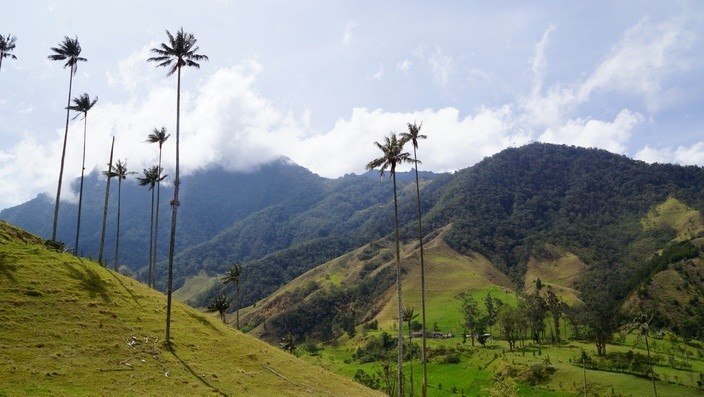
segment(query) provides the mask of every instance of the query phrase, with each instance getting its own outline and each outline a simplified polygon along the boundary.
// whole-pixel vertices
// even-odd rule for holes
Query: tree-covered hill
[[[592,269],[590,276],[595,283],[610,283],[610,291],[621,299],[624,283],[628,286],[640,262],[646,260],[673,238],[677,232],[667,224],[645,229],[641,222],[651,208],[672,197],[699,211],[704,210],[704,171],[699,167],[687,167],[665,164],[648,164],[601,150],[535,143],[519,148],[508,149],[456,174],[438,194],[437,200],[427,217],[430,223],[454,223],[446,238],[449,245],[460,252],[478,251],[518,280],[524,275],[530,256],[548,243],[574,253]]]
[[[695,239],[702,234],[701,210],[704,206],[704,173],[701,168],[656,164],[651,165],[601,150],[542,144],[533,144],[524,147],[509,149],[457,173],[436,178],[423,189],[426,232],[432,233],[442,227],[452,225],[443,235],[444,241],[452,250],[468,256],[479,255],[487,259],[512,280],[516,292],[531,292],[536,279],[542,276],[569,303],[577,305],[583,292],[604,294],[610,305],[622,305],[627,297],[664,268],[652,261],[656,254],[682,241]],[[303,272],[323,262],[331,254],[350,250],[349,239],[342,233],[291,247],[246,264],[242,279],[243,305],[252,304]],[[405,243],[412,244],[416,230],[413,220],[412,195],[402,195],[401,215]],[[370,214],[386,223],[386,234],[380,227],[378,235],[364,235],[366,239],[390,234],[391,208],[388,201]],[[220,292],[232,293],[217,283],[190,303],[202,306]],[[353,248],[375,240],[353,240]],[[658,309],[663,312],[668,312],[672,300]],[[703,283],[694,283],[690,289],[697,292]],[[668,325],[676,328],[683,326],[680,321]],[[697,277],[698,273],[689,272],[687,277]]]

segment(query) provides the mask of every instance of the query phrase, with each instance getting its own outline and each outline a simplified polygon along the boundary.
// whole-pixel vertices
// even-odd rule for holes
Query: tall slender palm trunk
[[[397,364],[397,368],[398,396],[404,396],[403,371],[403,347],[402,320],[403,316],[402,307],[401,271],[400,254],[400,242],[398,213],[397,192],[395,169],[391,170],[393,178],[395,227],[396,249],[396,280],[397,294],[398,330],[398,341]]]
[[[153,280],[154,275],[153,268],[154,264],[153,259],[154,223],[154,203],[155,193],[153,187],[151,190],[151,201],[150,224],[150,242],[149,257],[148,280],[148,286],[153,288],[154,282],[154,278]]]
[[[236,311],[236,327],[239,331],[240,329],[240,302],[240,287],[239,282],[238,280],[236,287],[236,292],[237,306],[238,304]]]
[[[55,204],[52,234],[51,240],[56,240],[57,229],[58,223],[59,205],[61,192],[66,150],[68,130],[70,110],[70,106],[72,86],[72,81],[75,69],[75,65],[71,65],[70,74],[68,97],[66,111],[66,118],[65,129],[59,175],[57,191]]]
[[[160,192],[160,181],[158,178],[157,183],[156,191],[157,189],[154,220],[154,236],[152,250],[152,264],[153,264],[151,277],[153,283],[152,287],[154,287],[155,283],[156,265],[156,261],[158,245],[159,221]],[[159,146],[159,156],[158,165],[159,177],[161,177],[162,149],[162,144],[160,141]]]
[[[419,185],[418,164],[416,151],[416,147],[414,146],[415,175],[416,180],[417,202],[419,243],[420,251],[421,283],[421,305],[422,327],[422,372],[423,376],[422,389],[422,396],[427,397],[427,385],[426,340],[426,309],[425,286],[425,277],[424,254],[423,240],[422,221],[422,215],[420,198]]]
[[[118,176],[118,200],[117,219],[116,242],[115,247],[114,270],[118,271],[119,242],[120,234],[120,227],[121,205],[121,189],[122,179]]]
[[[658,396],[655,379],[655,374],[653,368],[653,361],[651,357],[649,343],[647,331],[646,330],[645,337],[646,347],[647,351],[649,364],[650,368],[650,374],[653,387],[654,395],[654,397]]]
[[[83,142],[82,165],[79,193],[78,211],[77,218],[76,236],[75,241],[74,250],[76,255],[80,254],[79,253],[79,241],[81,220],[82,204],[83,191],[84,181],[85,161],[86,151],[86,139],[87,117],[87,112],[84,116],[84,125]]]
[[[409,344],[409,353],[410,351],[409,358],[410,356],[409,363],[409,374],[410,396],[413,397],[414,395],[413,369],[413,358],[412,354],[413,350],[412,345],[412,335],[411,320],[408,321]]]
[[[180,184],[179,169],[180,117],[180,91],[181,69],[182,68],[178,67],[177,74],[177,107],[176,130],[176,163],[175,170],[174,197],[172,203],[172,215],[170,233],[169,253],[168,264],[167,289],[167,305],[166,328],[166,343],[170,344],[170,330],[171,312],[172,294],[173,272],[173,266],[175,246],[176,231],[177,213],[179,204],[178,197]]]
[[[101,236],[100,240],[98,262],[102,265],[104,265],[103,260],[104,247],[106,228],[107,213],[109,200],[110,181],[111,179],[109,175],[107,175],[107,179],[104,204],[102,225],[101,232]],[[112,167],[113,154],[115,138],[113,135],[110,153],[107,173],[111,173]]]

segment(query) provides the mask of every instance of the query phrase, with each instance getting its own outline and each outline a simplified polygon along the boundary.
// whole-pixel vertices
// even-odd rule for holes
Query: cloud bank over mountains
[[[430,137],[420,145],[419,155],[423,169],[441,172],[465,168],[505,148],[537,141],[601,148],[649,161],[704,165],[704,141],[691,146],[647,145],[638,149],[631,146],[632,136],[681,94],[678,87],[668,85],[669,77],[691,67],[688,50],[697,38],[690,19],[675,18],[659,23],[643,20],[626,31],[612,48],[604,50],[601,60],[572,81],[546,85],[552,59],[548,56],[551,40],[560,34],[560,26],[547,26],[542,36],[537,38],[530,59],[525,59],[531,88],[502,103],[461,109],[454,106],[410,110],[402,112],[359,106],[342,115],[327,129],[314,128],[311,122],[316,116],[314,109],[296,112],[260,92],[258,85],[262,80],[267,63],[253,58],[218,69],[206,75],[196,70],[184,69],[183,79],[192,81],[195,89],[182,91],[181,124],[182,166],[185,173],[216,165],[235,171],[245,171],[283,155],[320,175],[334,178],[350,172],[363,173],[365,164],[379,153],[372,145],[391,131],[403,132],[408,122],[423,122],[423,132]],[[145,61],[156,42],[151,42],[123,59],[105,75],[106,83],[130,94],[128,101],[116,102],[102,98],[88,115],[88,139],[87,168],[103,170],[107,161],[111,136],[116,136],[115,158],[126,159],[130,170],[140,171],[156,161],[157,147],[143,142],[154,127],[166,126],[172,136],[164,147],[164,164],[167,169],[174,165],[176,92],[174,76],[168,78]],[[61,127],[49,141],[38,141],[29,130],[11,149],[0,150],[0,208],[20,203],[37,193],[55,191],[63,132]],[[384,73],[383,65],[370,61],[370,68],[381,66],[373,79],[379,81],[393,74],[406,75],[423,61],[428,67],[424,78],[435,81],[438,90],[447,95],[455,80],[472,76],[460,76],[457,60],[437,46],[433,51],[424,51],[425,61],[418,60],[419,54],[410,54]],[[78,119],[70,124],[65,181],[69,184],[80,172],[80,142],[84,122]],[[623,106],[611,107],[610,117],[594,118],[589,109],[604,96],[624,96]],[[342,31],[341,46],[352,46],[359,26],[357,22],[349,22]],[[630,106],[634,103],[645,104],[637,110]]]

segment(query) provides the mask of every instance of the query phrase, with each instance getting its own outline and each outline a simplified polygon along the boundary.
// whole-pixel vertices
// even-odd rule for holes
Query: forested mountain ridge
[[[648,258],[677,234],[668,224],[645,229],[641,222],[651,208],[672,197],[701,212],[704,207],[704,171],[699,167],[664,164],[648,164],[601,150],[543,144],[532,144],[519,148],[508,149],[454,175],[453,179],[439,192],[439,198],[426,217],[433,223],[454,223],[446,238],[449,245],[460,252],[474,251],[483,254],[518,280],[522,277],[531,254],[549,243],[574,253],[592,269],[600,269],[599,278],[604,281],[617,271],[616,280],[631,277],[634,264]]]
[[[642,222],[652,208],[672,197],[697,212],[704,208],[704,173],[701,168],[662,164],[648,164],[601,150],[537,143],[505,150],[455,174],[423,174],[421,194],[426,234],[452,224],[443,238],[450,248],[464,254],[479,253],[508,275],[516,285],[522,285],[531,258],[540,257],[547,244],[574,255],[586,268],[574,282],[577,290],[589,285],[605,285],[614,299],[622,299],[638,285],[643,263],[677,237],[677,231],[667,223],[645,228]],[[177,286],[202,271],[214,277],[235,262],[242,262],[245,268],[242,277],[242,304],[254,303],[304,272],[356,248],[388,235],[392,230],[392,197],[388,178],[380,181],[377,174],[349,175],[336,179],[322,178],[286,160],[280,160],[247,174],[234,174],[221,170],[203,170],[183,180],[182,215],[179,219],[179,246],[175,269]],[[148,234],[148,190],[127,182],[124,191],[124,255],[132,270],[140,269],[146,261]],[[1,217],[36,232],[37,227],[48,227],[50,200],[40,197],[17,207],[2,211]],[[84,204],[86,250],[97,241],[98,222],[95,213],[101,209],[104,185],[93,173]],[[417,232],[414,221],[415,205],[413,174],[399,172],[402,237],[410,242]],[[60,222],[63,239],[69,241],[74,224],[69,215],[75,208],[64,204],[65,218]],[[166,236],[169,188],[162,190],[161,235]],[[191,303],[203,305],[219,291],[218,286]],[[164,258],[165,239],[159,257]],[[106,243],[111,247],[111,232]],[[157,269],[163,273],[163,262]]]
[[[277,205],[296,207],[310,205],[320,199],[324,193],[324,179],[284,158],[264,164],[249,172],[229,172],[219,168],[200,170],[182,178],[178,228],[177,251],[210,239],[217,233],[252,214],[265,208]],[[121,264],[134,272],[146,264],[149,240],[149,216],[150,194],[146,187],[138,186],[135,180],[128,179],[123,185],[121,232]],[[81,247],[79,251],[87,256],[97,256],[105,190],[105,180],[97,170],[85,177]],[[53,202],[45,195],[40,195],[26,203],[0,211],[0,218],[47,238],[51,227],[51,216],[46,216],[53,208]],[[76,204],[62,201],[58,234],[59,241],[72,242],[75,236],[76,216]],[[170,217],[169,203],[173,194],[172,185],[166,184],[161,187],[161,200],[159,230],[160,236],[168,236]],[[108,262],[112,261],[114,252],[110,248],[114,243],[114,229],[117,189],[115,185],[111,190],[106,239],[106,254]],[[159,240],[159,258],[164,258],[167,252],[168,238]],[[77,182],[73,181],[72,190],[77,191]]]
[[[262,260],[260,267],[265,268],[273,261],[281,265],[279,258],[286,257],[286,268],[266,269],[275,279],[269,292],[310,267],[311,249],[319,254],[316,264],[325,262],[349,250],[386,234],[391,231],[386,210],[390,181],[368,173],[361,175],[349,174],[336,179],[323,178],[283,157],[248,172],[231,172],[218,168],[204,169],[182,178],[175,271],[177,288],[187,278],[203,271],[214,273],[221,272],[234,262],[252,262],[271,254],[271,258]],[[120,255],[122,268],[143,278],[148,254],[150,191],[129,179],[123,185]],[[97,257],[106,180],[94,170],[85,180],[80,254]],[[49,237],[53,202],[45,195],[40,195],[26,203],[0,211],[0,218],[44,237]],[[170,184],[161,188],[161,197],[157,275],[157,285],[163,283],[170,221],[169,202],[173,193]],[[64,201],[60,209],[59,240],[69,242],[75,238],[76,204]],[[106,238],[106,262],[112,264],[114,252],[114,228],[117,194],[114,186],[111,191]],[[422,172],[423,181],[446,180],[448,176]],[[413,173],[398,173],[401,186],[409,186]],[[409,209],[407,219],[412,216],[413,201],[405,194],[401,204]],[[297,263],[291,259],[299,256]]]
[[[487,259],[511,279],[518,293],[523,287],[528,292],[541,273],[568,302],[578,302],[581,292],[598,288],[615,302],[622,302],[648,279],[662,270],[651,258],[683,238],[689,240],[699,237],[703,229],[686,221],[655,221],[650,214],[665,203],[677,202],[687,220],[704,209],[704,173],[701,168],[661,164],[648,164],[601,150],[545,144],[533,144],[519,148],[511,148],[486,159],[474,166],[451,175],[439,177],[423,187],[425,232],[429,233],[451,224],[442,239],[453,251],[472,257],[478,255]],[[301,249],[298,253],[294,247],[245,265],[242,284],[244,306],[265,297],[275,284],[283,285],[294,276],[314,267],[321,258],[305,255],[318,251]],[[406,244],[412,243],[417,229],[412,219],[413,208],[407,194],[400,211]],[[217,285],[192,303],[202,305],[223,289]],[[550,272],[566,279],[552,282],[546,272]],[[377,215],[391,226],[389,215],[379,211]],[[324,250],[336,245],[330,241],[319,241]],[[559,275],[560,266],[571,266],[567,274]],[[300,265],[294,266],[281,265],[290,261]]]

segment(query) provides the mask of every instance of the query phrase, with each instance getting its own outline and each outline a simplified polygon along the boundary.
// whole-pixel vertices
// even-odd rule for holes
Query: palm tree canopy
[[[80,57],[81,47],[77,38],[72,39],[67,36],[65,36],[64,40],[60,43],[58,47],[52,47],[51,50],[55,53],[48,56],[49,59],[54,61],[67,60],[63,67],[72,67],[73,73],[75,73],[79,61],[87,61],[87,58]]]
[[[98,100],[97,95],[95,98],[91,99],[87,93],[85,93],[73,99],[73,105],[69,106],[68,109],[78,112],[78,113],[74,118],[78,117],[81,113],[85,116],[90,109],[96,104]]]
[[[218,312],[223,313],[230,307],[230,303],[224,295],[218,295],[214,300],[210,302],[206,309],[209,312]]]
[[[135,172],[128,172],[126,162],[127,161],[117,160],[115,165],[111,165],[111,170],[108,172],[104,172],[109,178],[116,177],[120,180],[123,180],[127,178],[127,175],[136,174]]]
[[[412,307],[408,307],[408,306],[403,309],[402,314],[402,321],[407,322],[409,322],[413,320],[418,317],[418,313],[414,313],[414,308]]]
[[[6,58],[17,59],[17,57],[11,53],[15,48],[16,37],[9,34],[6,36],[0,35],[0,53],[2,58]]]
[[[403,143],[411,141],[414,148],[418,148],[418,140],[427,139],[427,136],[420,134],[421,126],[422,128],[422,123],[418,125],[419,124],[413,123],[407,123],[408,128],[408,132],[404,132],[400,134]]]
[[[235,263],[232,267],[230,267],[224,277],[220,280],[225,284],[233,283],[238,285],[242,271],[242,267],[239,263]]]
[[[149,190],[153,189],[156,184],[161,181],[165,179],[168,175],[161,175],[162,169],[156,165],[149,168],[143,170],[143,177],[138,177],[137,179],[140,186],[144,186],[149,185]]]
[[[161,129],[154,128],[152,133],[149,134],[147,138],[147,142],[152,143],[158,143],[160,148],[163,144],[170,136],[167,132],[167,131],[166,127],[161,127]]]
[[[396,166],[403,163],[412,163],[414,162],[409,153],[403,151],[403,144],[406,142],[402,140],[398,140],[396,133],[392,132],[390,136],[385,138],[384,145],[377,142],[373,143],[383,152],[383,156],[373,160],[365,166],[369,170],[379,168],[382,178],[387,168],[393,175],[395,172]]]
[[[169,43],[162,43],[160,47],[150,49],[155,56],[147,59],[148,61],[160,63],[156,66],[170,67],[169,71],[167,75],[171,75],[183,66],[188,66],[200,68],[200,64],[195,61],[209,60],[206,55],[197,54],[199,47],[195,46],[197,40],[192,33],[186,33],[182,28],[177,31],[175,36],[166,30],[167,35],[169,39]]]

